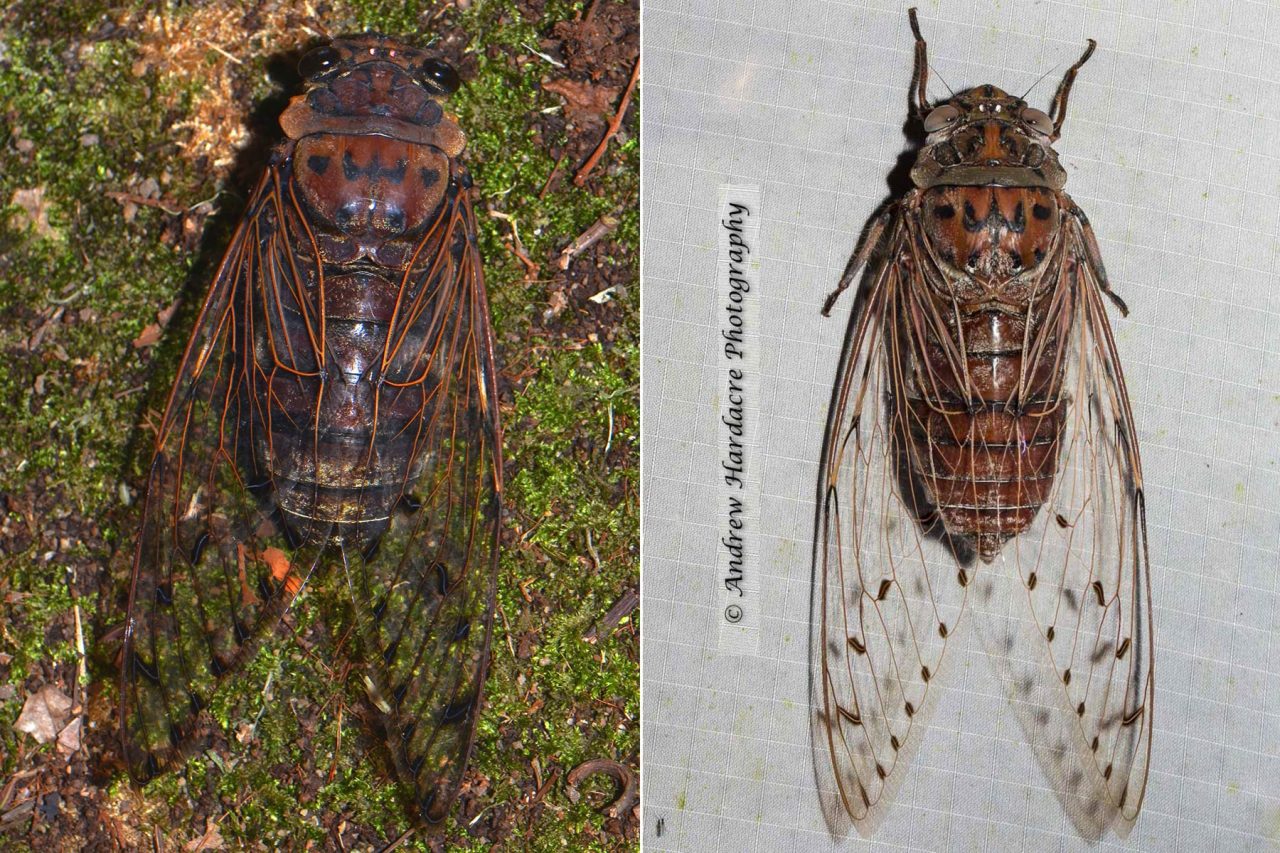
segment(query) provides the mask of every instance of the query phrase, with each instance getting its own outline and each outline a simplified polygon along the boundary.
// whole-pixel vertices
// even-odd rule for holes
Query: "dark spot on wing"
[[[395,658],[403,635],[400,635],[390,644],[386,648],[383,653],[383,659],[385,664],[389,666]]]
[[[190,555],[190,561],[192,565],[198,565],[204,550],[208,543],[210,538],[209,532],[205,531],[198,538],[192,548]]]
[[[441,721],[446,724],[458,722],[466,718],[473,706],[475,701],[474,695],[451,701],[444,709],[441,716]]]
[[[158,671],[149,663],[135,650],[133,654],[134,668],[138,672],[148,681],[155,685],[159,685],[160,681]]]

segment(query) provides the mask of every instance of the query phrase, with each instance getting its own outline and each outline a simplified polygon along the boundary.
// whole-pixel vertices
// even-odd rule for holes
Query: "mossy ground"
[[[413,828],[404,799],[362,718],[357,662],[312,643],[308,612],[299,613],[298,635],[268,644],[215,709],[229,741],[139,791],[126,780],[114,754],[114,656],[132,539],[153,429],[196,310],[265,152],[249,144],[282,104],[274,68],[323,34],[372,29],[423,41],[434,32],[470,81],[451,102],[470,138],[467,160],[485,203],[478,209],[489,291],[503,369],[507,515],[492,671],[470,778],[455,817],[437,833],[416,832],[401,845],[407,849],[618,849],[634,847],[634,826],[599,813],[612,786],[594,778],[575,804],[563,782],[568,769],[594,757],[638,767],[638,627],[630,620],[593,645],[582,637],[638,579],[638,120],[634,110],[583,188],[569,179],[604,132],[604,121],[566,121],[561,98],[541,88],[546,78],[570,78],[584,63],[552,64],[583,4],[516,0],[474,0],[464,8],[410,2],[258,3],[227,11],[221,4],[120,5],[44,1],[12,3],[0,18],[0,99],[8,135],[0,144],[0,409],[0,607],[0,815],[0,844],[55,849],[141,845],[175,849],[201,837],[230,849],[377,848]],[[68,757],[10,729],[27,694],[56,683],[84,710],[89,726],[81,749]],[[618,227],[560,272],[558,252],[606,214],[618,215]],[[637,3],[598,1],[590,14],[634,36]],[[621,92],[635,58],[579,77]],[[87,644],[87,679],[78,678],[77,608]],[[154,345],[158,313],[178,308]],[[613,301],[587,299],[613,285]]]

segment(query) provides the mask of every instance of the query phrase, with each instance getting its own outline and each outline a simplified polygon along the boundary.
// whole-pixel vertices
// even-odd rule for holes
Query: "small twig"
[[[613,405],[610,401],[607,412],[608,418],[608,433],[606,445],[603,455],[606,460],[610,451],[614,429],[614,422]]]
[[[620,622],[634,611],[639,604],[640,598],[638,590],[629,588],[599,621],[583,636],[583,640],[593,644],[603,637],[609,636],[617,627]]]
[[[182,208],[173,208],[169,206],[161,199],[154,199],[130,193],[111,191],[107,191],[106,196],[121,203],[132,203],[159,209],[170,215],[179,215],[186,211]]]
[[[505,608],[499,604],[498,609],[502,619],[504,627],[504,635],[513,661],[518,660],[515,648],[511,638],[511,630],[509,622],[505,612]]]
[[[380,853],[388,853],[400,846],[410,838],[415,832],[417,828],[411,827],[395,840],[381,850]]]
[[[559,778],[561,772],[559,768],[553,768],[549,777],[538,786],[532,799],[533,804],[539,803],[544,799],[546,794]]]
[[[73,692],[73,702],[82,684],[89,685],[86,661],[87,660],[86,647],[84,639],[83,624],[80,605],[77,600],[74,606],[74,621],[76,637],[76,648],[78,660],[77,677]]]
[[[224,57],[238,65],[243,65],[242,61],[218,45],[207,39],[200,38],[200,40],[209,47],[224,56]]]
[[[598,573],[601,566],[601,561],[598,553],[594,546],[589,528],[586,532],[586,542],[588,551],[592,559],[594,570]]]
[[[521,43],[521,46],[550,64],[558,68],[566,68],[565,64],[559,61],[547,54],[535,48],[527,43]]]
[[[570,264],[575,257],[597,242],[617,227],[619,220],[614,212],[603,216],[590,226],[561,252],[558,262],[559,269],[567,270]]]
[[[604,137],[595,150],[575,176],[574,184],[579,187],[583,186],[588,175],[600,160],[607,148],[609,142],[617,133],[620,128],[639,78],[641,60],[637,59],[632,72],[630,80]]]
[[[526,268],[526,280],[536,279],[540,270],[540,266],[529,258],[520,239],[516,222],[512,216],[500,211],[490,210],[489,215],[507,222],[512,232],[512,252]]]
[[[544,199],[552,183],[560,171],[562,165],[567,154],[567,151],[560,156],[539,193],[537,198],[540,201]]]
[[[342,740],[342,720],[344,705],[342,702],[337,705],[336,718],[336,723],[337,729],[336,734],[334,755],[328,775],[328,780],[331,784],[336,778],[338,761],[341,750]]]
[[[61,306],[66,306],[85,295],[85,291],[80,285],[76,285],[68,296],[60,298],[49,297],[47,300],[50,304]],[[86,267],[88,263],[86,259]]]

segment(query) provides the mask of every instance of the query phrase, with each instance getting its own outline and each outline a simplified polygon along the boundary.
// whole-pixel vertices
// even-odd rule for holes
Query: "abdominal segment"
[[[927,191],[922,211],[925,235],[935,256],[962,258],[969,269],[946,276],[953,293],[944,295],[935,288],[923,288],[919,298],[930,300],[938,323],[923,324],[909,339],[917,343],[909,357],[906,408],[912,465],[949,533],[969,539],[984,562],[994,559],[1004,542],[1027,528],[1049,496],[1055,477],[1064,422],[1062,341],[1044,327],[1057,273],[1045,259],[1057,226],[1057,204],[1051,191],[1032,188],[945,187]]]

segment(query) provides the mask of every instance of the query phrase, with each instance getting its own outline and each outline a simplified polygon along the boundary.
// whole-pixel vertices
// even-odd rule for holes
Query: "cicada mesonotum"
[[[1109,828],[1126,833],[1141,808],[1148,773],[1153,711],[1152,623],[1142,475],[1130,406],[1105,309],[1107,297],[1127,311],[1111,289],[1086,215],[1063,190],[1066,174],[1051,146],[1061,132],[1072,84],[1095,44],[1066,72],[1047,114],[990,84],[971,88],[934,107],[927,104],[927,50],[912,9],[910,20],[915,39],[915,106],[927,137],[910,174],[914,187],[873,220],[827,307],[866,268],[866,288],[838,376],[823,465],[821,676],[823,702],[819,728],[832,762],[837,798],[860,831],[872,830],[900,785],[938,693],[938,675],[966,610],[970,610],[1054,790],[1081,833],[1096,839]]]
[[[495,590],[502,468],[493,346],[467,173],[459,161],[465,136],[440,102],[460,85],[455,69],[434,56],[371,34],[337,39],[304,55],[298,68],[306,86],[280,117],[284,135],[237,229],[195,326],[158,434],[135,557],[121,670],[121,726],[126,756],[134,776],[143,780],[181,760],[198,734],[209,700],[273,629],[304,584],[326,584],[345,599],[367,669],[364,677],[400,778],[415,788],[423,818],[443,818],[457,794],[472,744],[488,661]]]

